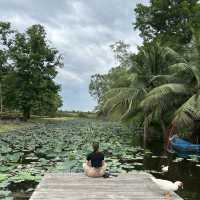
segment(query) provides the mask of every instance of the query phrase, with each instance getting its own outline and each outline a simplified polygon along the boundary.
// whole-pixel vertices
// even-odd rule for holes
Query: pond
[[[165,154],[162,150],[162,144],[158,143],[151,145],[148,149],[144,150],[141,145],[141,136],[137,134],[131,129],[117,122],[106,122],[98,120],[75,119],[70,121],[41,124],[37,124],[33,127],[0,135],[0,198],[9,200],[13,199],[18,200],[27,200],[29,198],[45,172],[58,172],[69,171],[78,172],[82,171],[82,165],[86,156],[91,150],[91,146],[92,142],[96,141],[100,142],[102,151],[104,151],[110,171],[114,173],[126,173],[135,170],[144,170],[152,174],[158,178],[174,181],[179,180],[184,183],[184,190],[177,192],[180,196],[187,200],[199,200],[200,194],[199,188],[200,182],[200,163],[195,158],[186,160],[178,158],[174,155]],[[168,172],[164,173],[161,171],[162,165],[169,166]]]

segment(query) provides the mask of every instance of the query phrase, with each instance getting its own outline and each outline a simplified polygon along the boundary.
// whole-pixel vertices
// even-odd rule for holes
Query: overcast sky
[[[134,9],[137,3],[145,3],[149,0],[0,0],[0,21],[10,21],[15,29],[16,27],[19,31],[23,31],[29,26],[33,24],[42,24],[46,29],[48,38],[52,43],[53,46],[57,48],[64,58],[64,67],[60,69],[56,81],[61,85],[62,89],[61,93],[63,101],[63,110],[84,110],[82,111],[92,110],[96,104],[95,100],[89,95],[88,88],[90,80],[90,76],[96,73],[106,73],[115,63],[112,53],[109,46],[115,42],[121,40],[123,40],[131,45],[133,51],[136,51],[137,45],[140,45],[142,41],[137,32],[133,30],[132,23],[135,20],[134,15]]]

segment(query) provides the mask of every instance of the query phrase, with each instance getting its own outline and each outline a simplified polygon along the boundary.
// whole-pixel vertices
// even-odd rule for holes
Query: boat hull
[[[170,146],[169,150],[170,152],[172,151],[176,153],[180,154],[186,157],[187,156],[196,154],[194,155],[200,155],[200,144],[193,144],[190,142],[186,140],[182,139],[178,137],[175,137],[170,140]]]

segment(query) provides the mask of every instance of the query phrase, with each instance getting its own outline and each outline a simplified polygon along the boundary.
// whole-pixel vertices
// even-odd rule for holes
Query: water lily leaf
[[[4,197],[4,200],[14,200],[14,198],[12,197]]]
[[[6,190],[4,191],[5,190],[0,190],[0,198],[4,198],[4,199],[11,196],[13,194],[11,192]]]
[[[197,162],[199,161],[200,157],[197,155],[190,155],[188,160],[187,158],[188,161]]]
[[[14,169],[16,167],[14,166],[9,166],[4,165],[0,166],[0,172],[8,172]]]
[[[6,189],[10,184],[9,180],[7,179],[4,181],[0,182],[0,189]]]
[[[127,165],[122,165],[122,167],[121,165],[122,169],[129,169],[127,170],[135,169],[135,167],[131,165],[125,164]]]
[[[149,149],[145,149],[144,152],[146,154],[152,154],[152,153]]]
[[[182,162],[184,159],[185,158],[176,158],[176,159],[172,161],[175,163]]]
[[[7,145],[2,145],[0,148],[1,155],[2,154],[6,154],[12,152],[12,149]]]
[[[8,178],[8,174],[0,174],[0,182],[1,182],[7,179]]]
[[[34,175],[30,172],[25,171],[23,172],[24,171],[20,172],[16,175],[10,178],[11,181],[16,182],[28,181],[32,181],[39,182],[40,181],[42,177],[38,175]]]
[[[4,156],[4,161],[5,159],[8,163],[9,160],[9,162],[13,162],[17,163],[20,159],[22,155],[22,153],[16,153],[12,154],[6,154],[8,155]]]
[[[153,155],[152,158],[159,158],[159,156]]]

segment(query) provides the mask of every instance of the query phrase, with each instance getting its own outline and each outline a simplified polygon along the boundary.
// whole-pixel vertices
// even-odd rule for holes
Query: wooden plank
[[[110,199],[119,200],[165,200],[164,192],[160,190],[156,184],[152,182],[150,174],[138,172],[132,172],[134,173],[121,174],[117,177],[107,178],[91,178],[87,177],[83,174],[69,173],[49,173],[45,175],[40,183],[34,192],[30,200],[79,200],[112,200]],[[177,194],[173,193],[171,200],[182,200]]]

